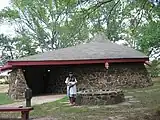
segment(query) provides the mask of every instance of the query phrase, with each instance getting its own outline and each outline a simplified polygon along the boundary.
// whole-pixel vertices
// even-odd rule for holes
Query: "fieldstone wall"
[[[141,88],[146,87],[152,85],[152,82],[150,77],[143,63],[119,63],[115,64],[110,64],[110,65],[108,69],[104,68],[104,65],[87,66],[86,68],[78,69],[80,68],[75,68],[76,75],[78,80],[78,88],[80,92],[80,90],[91,89],[104,89],[121,88],[125,88],[123,87],[130,88]]]
[[[76,104],[81,105],[104,105],[115,104],[120,103],[124,101],[125,101],[124,94],[122,90],[116,89],[118,90],[95,90],[97,91],[93,90],[81,91],[77,93],[77,95]]]
[[[146,87],[152,85],[152,82],[150,77],[143,63],[116,63],[112,64],[109,64],[109,68],[107,70],[104,66],[104,64],[100,64],[80,65],[76,65],[54,66],[45,66],[22,68],[25,70],[24,74],[22,69],[13,69],[9,77],[9,83],[10,83],[8,92],[10,97],[14,99],[19,99],[24,98],[24,92],[27,85],[32,89],[33,95],[50,94],[54,93],[52,94],[66,93],[66,89],[65,80],[68,75],[68,71],[72,71],[77,79],[78,83],[77,84],[77,91],[92,90],[96,90],[117,89],[126,87],[129,88],[141,88]]]
[[[69,66],[66,70],[66,67],[58,69],[58,74],[57,74],[59,77],[55,79],[50,79],[49,81],[48,90],[50,90],[50,92],[63,93],[65,93],[66,87],[66,86],[64,83],[66,77],[68,73],[68,71],[72,71],[76,77],[78,81],[77,86],[77,91],[86,90],[108,89],[117,88],[125,88],[123,87],[130,88],[141,88],[146,87],[152,85],[152,82],[150,77],[143,63],[115,63],[113,64],[109,64],[109,68],[107,70],[104,66],[104,64],[97,64],[85,65],[81,65]]]
[[[23,73],[22,69],[13,69],[10,74],[8,79],[9,81],[9,88],[8,92],[9,96],[13,99],[23,99],[24,97],[24,93],[27,86],[25,78],[23,74]]]

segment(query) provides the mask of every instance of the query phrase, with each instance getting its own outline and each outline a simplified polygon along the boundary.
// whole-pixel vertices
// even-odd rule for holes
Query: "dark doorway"
[[[44,71],[43,78],[44,87],[43,88],[43,92],[44,94],[47,93],[48,81],[49,83],[50,75],[50,70],[49,69],[45,69]]]
[[[25,71],[24,73],[25,77],[28,87],[32,89],[32,92],[35,97],[35,95],[39,95],[43,93],[44,93],[44,79],[43,81],[44,71],[46,69],[37,66],[35,67],[25,67]]]
[[[69,67],[65,66],[31,66],[23,68],[25,72],[24,73],[27,84],[32,90],[32,92],[34,96],[48,94],[58,94],[65,93],[66,91],[66,86],[64,82],[67,74],[68,74],[67,70],[65,70]]]

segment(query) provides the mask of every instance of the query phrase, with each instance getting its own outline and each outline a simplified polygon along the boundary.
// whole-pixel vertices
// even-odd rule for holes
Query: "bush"
[[[9,81],[7,80],[2,80],[1,79],[0,84],[9,84]]]
[[[147,69],[151,76],[152,77],[158,77],[160,74],[160,61],[158,60],[153,60],[151,64],[151,66],[147,66]]]
[[[3,83],[5,84],[9,84],[9,81],[7,80]]]

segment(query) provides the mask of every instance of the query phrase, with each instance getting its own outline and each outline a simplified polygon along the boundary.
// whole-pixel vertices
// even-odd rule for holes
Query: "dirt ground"
[[[59,95],[48,95],[40,96],[36,96],[31,99],[31,104],[34,105],[38,105],[46,103],[55,101],[61,99],[65,96],[65,94],[61,94]],[[10,105],[10,107],[25,106],[26,103],[24,99],[23,101],[18,101],[11,104],[0,105],[2,107],[9,107]]]
[[[9,84],[0,84],[0,93],[7,93],[9,88]]]
[[[31,119],[32,120],[59,120],[57,118],[49,117],[41,117],[43,118],[39,118]]]

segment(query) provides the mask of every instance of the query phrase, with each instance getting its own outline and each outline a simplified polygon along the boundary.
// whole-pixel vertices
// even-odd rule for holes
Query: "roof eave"
[[[0,68],[0,72],[1,72],[12,69],[12,65],[7,64],[5,65],[4,66]]]
[[[14,66],[26,66],[41,65],[64,65],[79,64],[90,64],[103,63],[107,63],[105,62],[112,63],[120,63],[124,62],[122,63],[127,62],[142,62],[144,63],[150,59],[147,57],[145,58],[123,58],[119,59],[121,58],[115,59],[98,59],[94,60],[96,59],[88,60],[49,60],[37,61],[39,60],[35,61],[9,61],[8,64]]]

